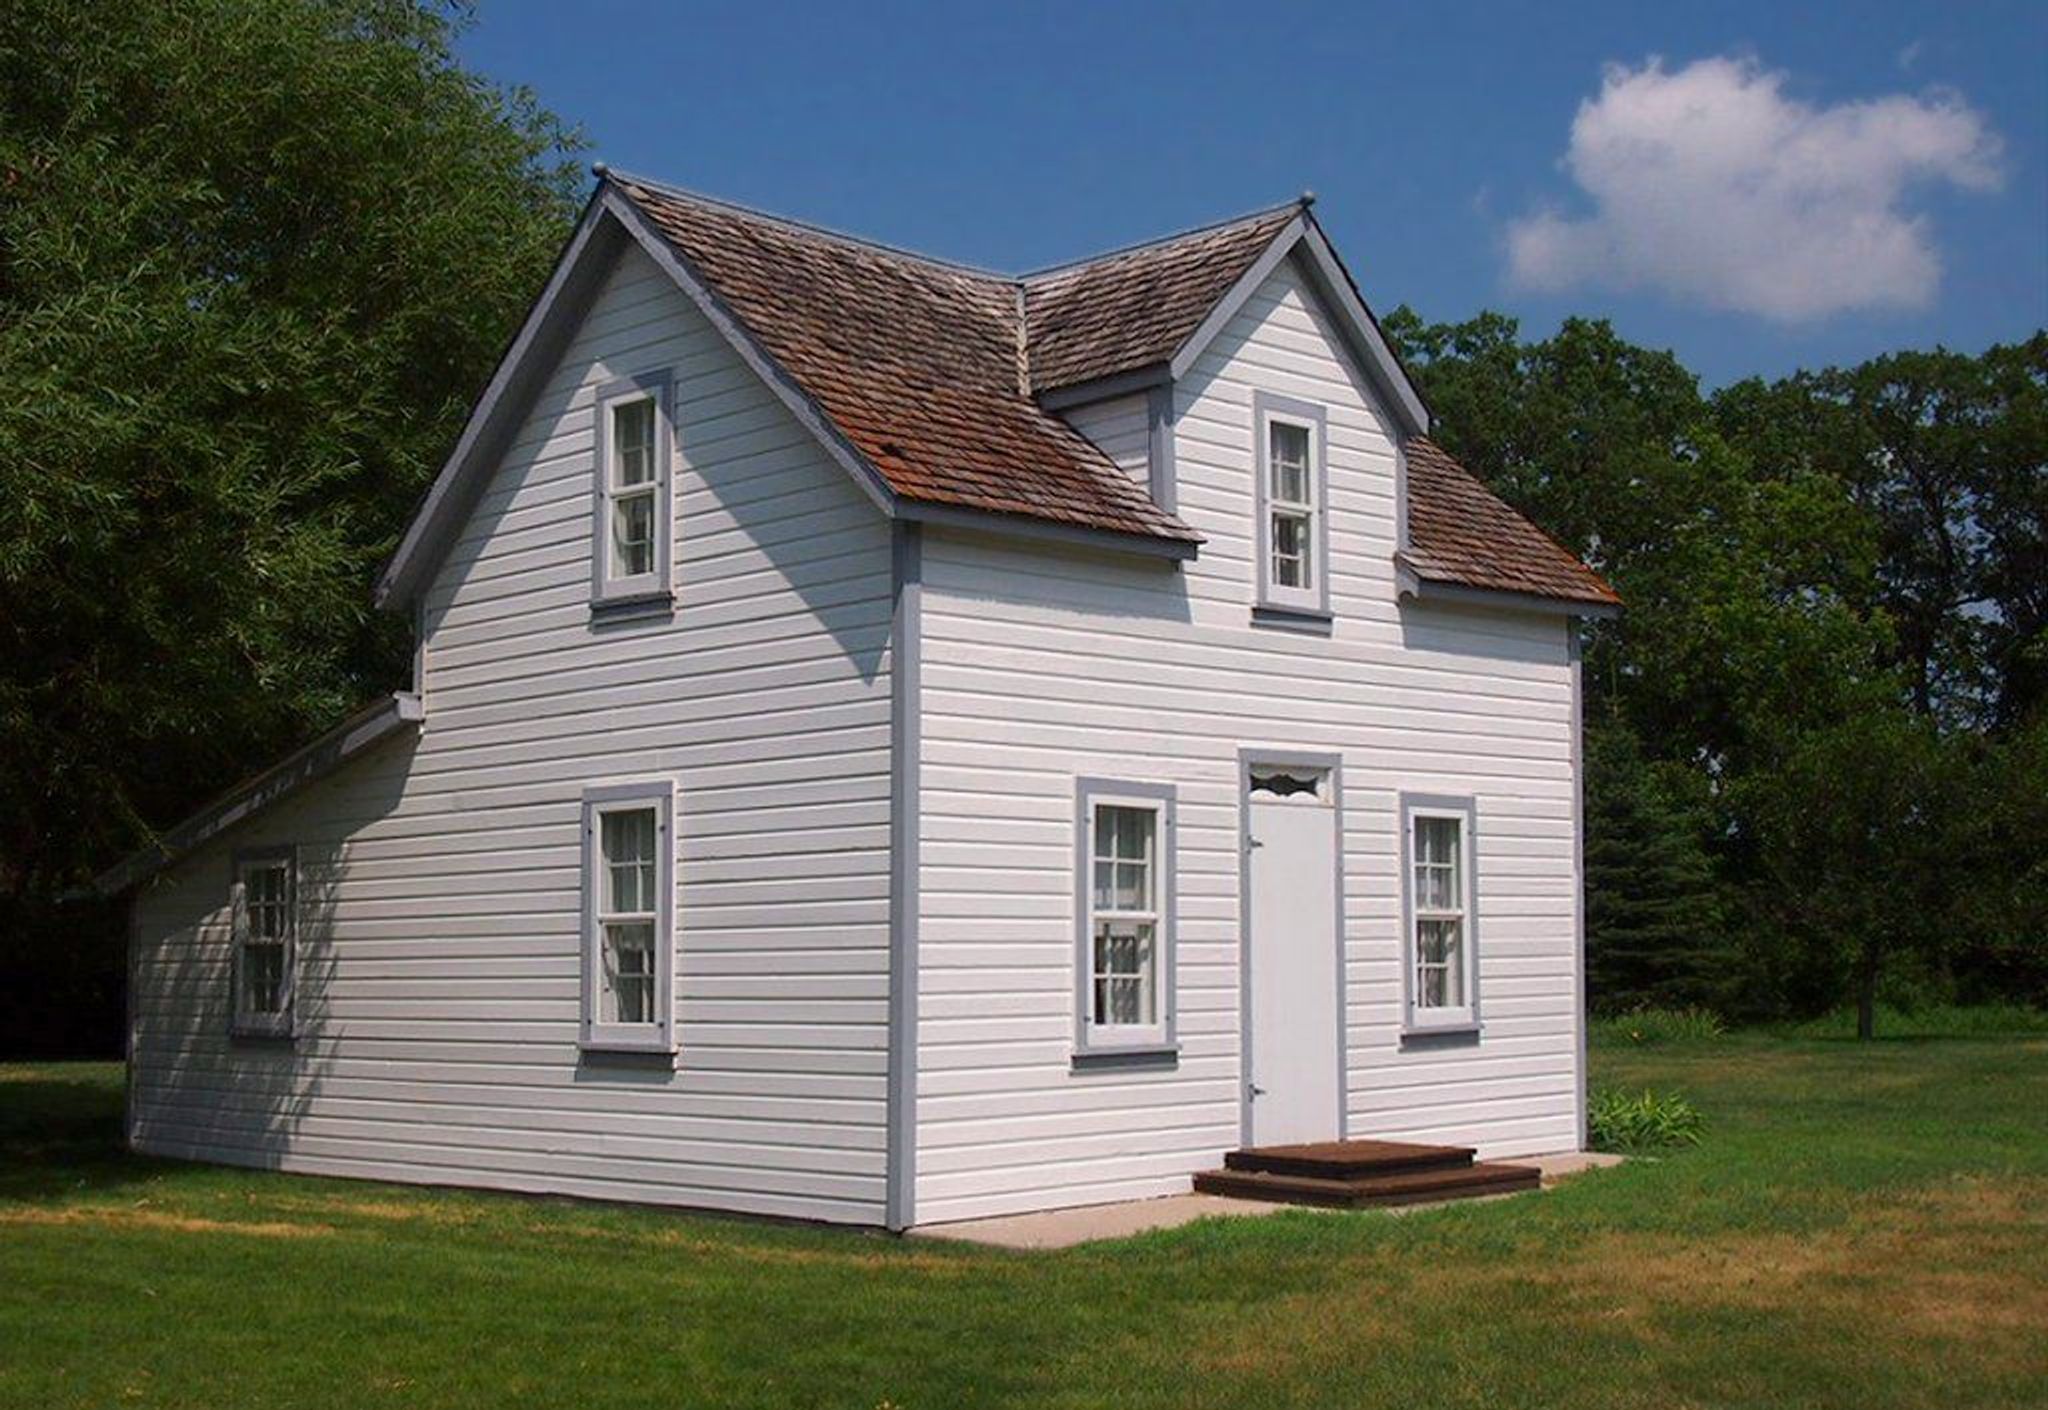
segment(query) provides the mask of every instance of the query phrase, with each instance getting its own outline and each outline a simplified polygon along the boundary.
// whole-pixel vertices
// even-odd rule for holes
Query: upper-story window
[[[595,522],[593,526],[593,600],[600,604],[664,600],[671,591],[669,450],[670,438],[667,410],[668,375],[664,370],[613,383],[601,389],[597,401]]]
[[[1256,544],[1257,560],[1257,608],[1262,612],[1303,619],[1326,618],[1329,610],[1328,539],[1326,516],[1325,416],[1322,407],[1260,392],[1255,398],[1258,478]]]

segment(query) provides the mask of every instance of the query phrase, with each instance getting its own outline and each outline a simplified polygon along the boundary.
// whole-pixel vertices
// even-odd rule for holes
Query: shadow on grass
[[[119,1076],[69,1075],[61,1065],[0,1069],[0,1200],[22,1200],[116,1189],[148,1179],[170,1164],[129,1153],[123,1141],[123,1099]],[[80,1064],[81,1074],[94,1072]]]

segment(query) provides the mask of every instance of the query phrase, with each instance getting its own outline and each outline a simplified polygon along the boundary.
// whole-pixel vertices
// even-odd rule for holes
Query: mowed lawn
[[[2048,1404],[2048,1036],[1853,1042],[1747,1036],[1595,1056],[1600,1079],[1682,1091],[1708,1114],[1707,1144],[1677,1157],[1590,1174],[1544,1194],[1425,1211],[1239,1219],[1057,1254],[1011,1254],[912,1240],[507,1197],[198,1168],[119,1154],[119,1071],[107,1065],[0,1066],[0,1404],[26,1406],[815,1406],[941,1410],[975,1406],[2019,1406]]]

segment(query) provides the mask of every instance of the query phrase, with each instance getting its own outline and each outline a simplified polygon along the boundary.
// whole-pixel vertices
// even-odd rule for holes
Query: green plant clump
[[[1708,1008],[1693,1006],[1678,1009],[1642,1007],[1595,1020],[1592,1026],[1592,1035],[1597,1042],[1619,1046],[1645,1046],[1675,1042],[1719,1039],[1726,1034],[1726,1026],[1719,1014]]]
[[[1632,1155],[1647,1154],[1700,1144],[1704,1128],[1704,1117],[1688,1100],[1674,1094],[1660,1094],[1648,1089],[1636,1093],[1618,1089],[1604,1089],[1593,1092],[1588,1111],[1589,1137],[1594,1149]]]

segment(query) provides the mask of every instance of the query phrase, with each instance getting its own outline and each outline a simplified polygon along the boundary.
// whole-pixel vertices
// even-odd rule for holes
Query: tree
[[[1733,1003],[1737,967],[1727,912],[1711,849],[1713,812],[1688,772],[1646,762],[1631,731],[1610,722],[1588,721],[1584,753],[1586,773],[1585,872],[1588,983],[1595,1007],[1611,1012],[1636,1007],[1706,1007],[1725,1012]]]
[[[25,953],[82,939],[58,930],[51,900],[220,787],[404,677],[407,625],[368,611],[367,587],[567,234],[582,176],[567,160],[573,138],[525,94],[501,90],[459,68],[449,47],[462,13],[414,0],[17,0],[0,10],[0,604],[0,943]]]

